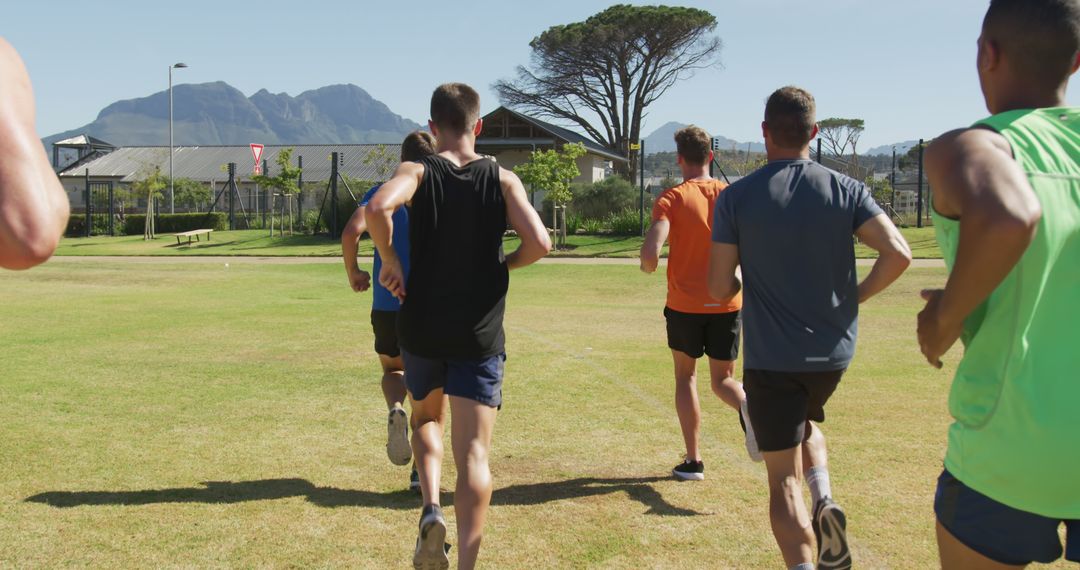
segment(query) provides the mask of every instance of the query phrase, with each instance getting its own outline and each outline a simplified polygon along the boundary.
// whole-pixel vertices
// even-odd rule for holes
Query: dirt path
[[[341,259],[337,257],[267,257],[245,256],[55,256],[47,263],[52,264],[107,263],[163,264],[253,264],[342,264]],[[543,264],[600,265],[638,265],[638,260],[634,258],[584,258],[550,257],[539,261]],[[915,259],[911,267],[930,268],[945,268],[943,259]],[[874,259],[857,259],[857,266],[868,266],[873,265]],[[361,257],[360,262],[370,264],[373,258]],[[666,264],[666,260],[661,260],[661,265]]]

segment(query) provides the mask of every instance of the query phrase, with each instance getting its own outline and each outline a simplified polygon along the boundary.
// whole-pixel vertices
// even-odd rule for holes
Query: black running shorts
[[[735,361],[738,355],[741,321],[738,311],[726,313],[684,313],[665,307],[664,314],[666,319],[668,344],[669,348],[682,352],[693,358],[699,358],[705,354],[716,360]]]
[[[371,310],[371,322],[375,338],[374,347],[377,354],[384,355],[392,358],[400,355],[397,332],[397,311],[393,311]]]
[[[760,450],[764,452],[779,451],[792,448],[804,441],[808,434],[805,428],[806,421],[824,422],[825,418],[824,406],[836,388],[846,369],[820,372],[784,372],[753,369],[744,369],[743,384],[747,399],[748,413]]]

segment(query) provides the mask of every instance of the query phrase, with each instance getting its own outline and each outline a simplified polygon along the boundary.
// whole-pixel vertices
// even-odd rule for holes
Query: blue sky
[[[175,72],[175,83],[225,81],[249,95],[261,88],[293,95],[332,83],[356,83],[404,117],[424,123],[431,88],[444,81],[465,81],[481,89],[485,112],[498,104],[489,86],[529,59],[528,41],[551,25],[579,21],[612,4],[591,0],[362,2],[358,1],[287,2],[272,0],[246,2],[189,0],[169,3],[146,1],[73,2],[6,2],[0,32],[26,60],[35,88],[41,136],[85,125],[112,101],[144,96],[166,88],[168,65],[182,60],[192,67]],[[722,67],[702,71],[672,88],[665,97],[649,108],[644,134],[669,121],[692,122],[736,140],[757,141],[764,98],[776,87],[792,83],[809,89],[818,100],[819,116],[859,117],[867,122],[860,148],[932,136],[951,128],[968,124],[985,114],[974,68],[975,44],[987,0],[817,0],[723,0],[707,2],[692,0],[678,3],[708,10],[718,18],[717,32],[723,41]],[[1076,105],[1080,99],[1072,92],[1068,102]]]

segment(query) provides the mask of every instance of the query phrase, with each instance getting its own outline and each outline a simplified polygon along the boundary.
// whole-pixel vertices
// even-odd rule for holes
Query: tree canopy
[[[857,144],[865,128],[865,123],[863,119],[835,118],[826,118],[818,122],[819,134],[827,147],[827,151],[834,156],[841,158],[845,156],[849,147],[853,156],[857,156]]]
[[[278,175],[270,177],[265,174],[258,174],[250,176],[250,180],[261,186],[272,188],[285,195],[290,195],[300,191],[296,184],[302,169],[291,166],[291,155],[294,149],[292,147],[280,150],[275,158],[275,162],[278,167]]]
[[[641,122],[647,108],[679,80],[691,77],[696,70],[717,66],[722,41],[714,35],[717,19],[707,11],[692,8],[664,6],[635,6],[620,4],[611,7],[581,22],[553,26],[532,40],[531,66],[518,66],[516,80],[499,80],[494,86],[503,104],[536,115],[576,125],[590,136],[628,159],[628,165],[617,165],[625,175],[636,172],[637,156],[628,146],[641,138]]]
[[[563,205],[571,200],[570,181],[580,175],[580,170],[577,165],[576,160],[587,153],[583,144],[565,144],[560,150],[551,149],[533,151],[528,162],[517,165],[513,169],[525,185],[547,191],[547,198],[557,205]]]

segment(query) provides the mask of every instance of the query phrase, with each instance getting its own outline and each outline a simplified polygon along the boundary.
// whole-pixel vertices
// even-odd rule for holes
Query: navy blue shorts
[[[499,407],[502,402],[502,387],[504,371],[505,353],[481,359],[460,359],[448,360],[427,358],[414,355],[402,349],[402,354],[406,371],[405,380],[408,391],[415,400],[424,400],[432,390],[442,388],[446,395],[470,399],[491,407]]]
[[[1012,565],[1026,565],[1034,562],[1049,563],[1061,558],[1063,550],[1058,531],[1060,524],[1066,525],[1066,545],[1064,552],[1066,560],[1080,562],[1080,520],[1065,520],[1048,518],[1004,505],[968,487],[954,477],[948,470],[944,470],[938,481],[934,507],[938,520],[946,530],[967,547],[996,562]]]

